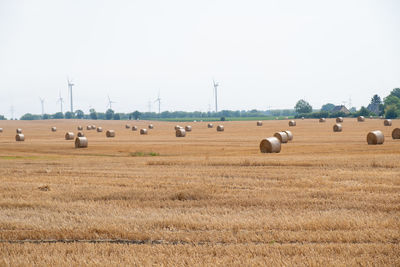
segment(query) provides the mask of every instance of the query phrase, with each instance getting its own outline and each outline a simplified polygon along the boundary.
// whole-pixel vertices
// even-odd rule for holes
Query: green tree
[[[331,103],[326,103],[328,104],[324,104],[321,108],[321,111],[328,111],[328,112],[332,111],[335,107],[335,105]]]
[[[3,116],[5,115],[0,115],[0,120],[8,120]]]
[[[385,98],[384,103],[384,105],[385,107],[390,106],[396,106],[397,109],[400,109],[400,98],[396,96],[390,94],[389,96]]]
[[[113,116],[113,120],[120,120],[120,114],[119,113],[115,113]]]
[[[76,110],[75,113],[76,118],[80,119],[84,118],[84,112],[81,110]]]
[[[398,117],[399,113],[397,107],[394,105],[391,105],[387,106],[387,107],[385,111],[385,118],[390,119],[394,119]]]
[[[64,118],[64,114],[62,112],[58,112],[52,115],[54,116],[51,116],[55,119],[63,119]]]
[[[73,113],[69,111],[65,113],[65,118],[68,119],[72,119],[74,117],[74,113]]]
[[[51,118],[52,117],[48,114],[43,114],[42,118],[43,120],[47,120]]]
[[[114,111],[112,109],[108,109],[105,114],[105,116],[106,120],[110,120],[112,119],[114,115]]]
[[[296,113],[311,113],[312,111],[312,106],[306,101],[302,99],[298,101],[295,106]]]
[[[35,116],[34,115],[30,113],[28,113],[24,114],[23,116],[21,116],[20,120],[35,120]]]
[[[95,108],[94,110],[93,108],[89,110],[90,114],[90,118],[93,120],[97,120],[97,111],[96,113]]]
[[[137,111],[135,111],[132,113],[132,117],[136,120],[140,118],[141,114],[140,112],[136,110]]]
[[[360,110],[357,112],[357,116],[369,116],[370,114],[369,110],[365,107],[363,105]]]
[[[369,103],[374,104],[380,105],[382,102],[381,98],[376,94],[371,98],[371,102]]]
[[[391,92],[389,96],[394,96],[400,98],[400,88],[394,88]]]

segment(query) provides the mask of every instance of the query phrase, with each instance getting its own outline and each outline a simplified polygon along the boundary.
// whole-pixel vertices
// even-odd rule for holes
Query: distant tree
[[[68,119],[72,119],[74,117],[74,113],[73,113],[69,111],[65,113],[65,118]]]
[[[140,119],[141,113],[140,112],[136,110],[136,112],[135,110],[132,114],[132,116],[136,121],[139,117]]]
[[[24,114],[23,116],[21,116],[20,120],[35,120],[35,119],[34,115],[30,113],[28,113]]]
[[[42,118],[43,120],[47,120],[50,119],[51,116],[48,114],[43,114]]]
[[[80,119],[84,118],[84,112],[81,110],[76,110],[75,113],[76,118]]]
[[[114,115],[114,111],[112,109],[108,109],[105,114],[105,116],[106,120],[110,120],[112,119]]]
[[[385,118],[390,119],[394,119],[398,117],[399,113],[397,107],[394,105],[390,105],[389,107],[388,105],[385,111]]]
[[[381,99],[376,93],[371,99],[371,102],[369,103],[378,105],[382,104],[382,100]]]
[[[113,116],[113,120],[120,120],[120,114],[119,113],[115,113]]]
[[[311,113],[312,111],[312,106],[306,101],[302,99],[298,101],[295,106],[296,113]]]
[[[356,107],[352,107],[348,110],[352,113],[356,113],[357,109],[356,111]]]
[[[369,110],[365,107],[363,105],[360,110],[357,112],[357,116],[369,116],[370,114]]]
[[[96,113],[95,108],[94,110],[93,108],[89,110],[90,114],[90,118],[93,120],[97,120],[97,111]]]
[[[400,98],[394,95],[390,95],[384,99],[384,105],[385,107],[390,106],[396,106],[397,109],[400,109]]]
[[[0,115],[0,120],[8,120],[3,116],[5,115]]]
[[[326,103],[328,104],[324,104],[321,108],[321,111],[328,111],[328,112],[332,111],[335,107],[335,105],[331,103]]]
[[[54,114],[53,113],[52,118],[57,119],[63,119],[64,118],[64,114],[62,112],[58,112]]]
[[[220,121],[225,121],[226,119],[224,116],[220,118]]]
[[[389,96],[394,96],[400,98],[400,88],[394,88],[391,92]]]

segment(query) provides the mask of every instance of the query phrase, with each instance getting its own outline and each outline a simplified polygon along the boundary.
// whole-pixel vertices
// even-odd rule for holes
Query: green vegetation
[[[144,152],[138,151],[136,152],[131,152],[130,155],[132,157],[149,157],[160,156],[160,154],[156,152]]]
[[[302,99],[298,101],[295,106],[295,110],[297,114],[302,113],[311,113],[312,111],[312,106],[306,101]]]

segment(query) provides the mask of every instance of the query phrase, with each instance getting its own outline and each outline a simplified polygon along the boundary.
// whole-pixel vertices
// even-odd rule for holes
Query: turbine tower
[[[110,109],[112,109],[112,104],[117,102],[111,101],[111,100],[108,94],[108,103],[107,107]]]
[[[161,104],[160,91],[158,93],[158,98],[153,102],[158,102],[158,110],[159,112],[158,113],[160,114],[160,108]]]
[[[215,98],[215,111],[218,112],[218,89],[219,83],[214,80],[213,81],[214,90]]]
[[[67,78],[68,86],[70,95],[70,99],[71,113],[73,113],[73,87],[74,85],[72,80],[69,80],[68,76]]]
[[[39,98],[41,103],[41,107],[42,119],[44,115],[44,100],[45,102],[44,98]]]
[[[64,101],[61,95],[61,90],[59,93],[59,97],[56,103],[60,103],[60,110],[62,114],[63,112],[63,103]]]

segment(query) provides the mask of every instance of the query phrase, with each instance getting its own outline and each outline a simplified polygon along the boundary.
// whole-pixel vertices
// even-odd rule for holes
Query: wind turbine
[[[153,102],[158,102],[158,108],[159,112],[158,112],[160,115],[160,106],[161,104],[160,91],[158,93],[158,98]]]
[[[108,94],[108,103],[107,107],[109,107],[109,109],[112,109],[112,104],[117,102],[111,101],[111,100]]]
[[[61,90],[59,93],[59,97],[56,103],[60,103],[60,110],[62,114],[63,112],[63,103],[64,101],[61,95]]]
[[[218,89],[219,83],[217,82],[213,79],[214,92],[215,96],[215,109],[217,113],[218,111]]]
[[[44,100],[45,102],[44,98],[39,98],[41,103],[41,104],[42,118],[44,114]]]
[[[72,80],[69,80],[68,76],[67,78],[68,86],[70,95],[70,99],[71,113],[73,113],[73,87],[75,85]]]

